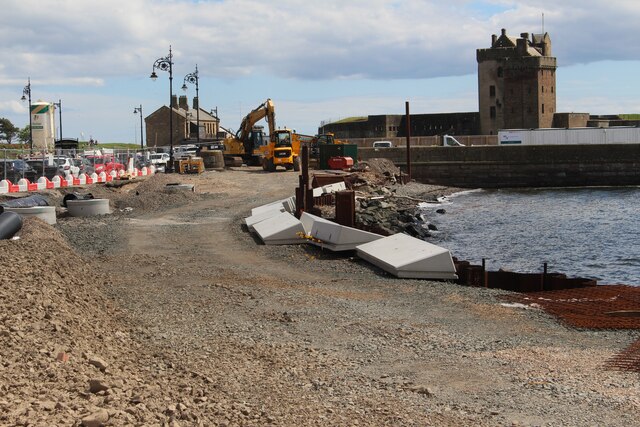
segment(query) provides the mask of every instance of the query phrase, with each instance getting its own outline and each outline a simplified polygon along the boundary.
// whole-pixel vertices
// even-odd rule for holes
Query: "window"
[[[490,97],[495,97],[496,92],[494,84],[493,86],[492,84],[489,88],[489,93]]]
[[[496,108],[495,106],[491,106],[490,109],[490,118],[495,119],[496,117]]]
[[[544,86],[541,87],[541,92],[544,93]]]
[[[498,67],[497,72],[497,76],[499,77],[503,77],[503,69],[502,67]]]
[[[551,93],[554,93],[554,88],[555,87],[551,86]]]
[[[543,103],[541,106],[541,111],[543,115],[545,112],[545,108]]]

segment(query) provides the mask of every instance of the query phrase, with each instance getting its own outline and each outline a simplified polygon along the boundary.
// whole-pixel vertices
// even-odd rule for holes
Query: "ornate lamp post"
[[[133,113],[136,114],[140,113],[140,139],[141,149],[144,150],[143,129],[143,116],[142,103],[139,107],[135,107]]]
[[[62,129],[62,113],[61,102],[60,98],[58,103],[55,103],[54,101],[53,105],[58,107],[59,109],[59,131],[60,135],[59,140],[62,140],[62,134],[63,136]]]
[[[31,98],[31,91],[30,76],[28,79],[28,84],[24,87],[23,91],[23,95],[20,100],[24,101],[27,100],[27,95],[28,97],[29,120],[29,126],[30,138],[29,142],[30,148],[30,152],[34,151],[33,150],[33,140],[32,127]]]
[[[173,96],[172,87],[172,68],[173,64],[172,59],[172,51],[170,45],[169,51],[169,55],[165,57],[157,59],[154,63],[152,72],[150,78],[155,81],[157,78],[156,69],[163,71],[168,71],[169,75],[170,91],[169,114],[169,127],[170,133],[169,137],[170,147],[168,172],[173,173],[173,159],[174,161],[173,152],[173,111],[172,100]]]
[[[200,110],[199,103],[199,81],[197,64],[196,63],[195,71],[186,75],[184,79],[184,83],[181,89],[186,92],[187,88],[187,82],[191,84],[195,84],[196,90],[197,107],[196,111],[197,131],[197,142],[199,147],[200,140],[199,111]]]

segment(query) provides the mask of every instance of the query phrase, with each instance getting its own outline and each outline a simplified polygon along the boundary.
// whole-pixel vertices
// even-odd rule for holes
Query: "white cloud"
[[[6,101],[0,101],[0,114],[7,113],[12,113],[16,114],[21,113],[27,114],[28,109],[24,104],[17,100],[8,100]]]
[[[633,1],[616,0],[607,2],[570,0],[565,2],[541,0],[534,7],[514,1],[456,1],[325,0],[321,4],[299,0],[262,1],[258,0],[192,1],[112,0],[108,2],[97,1],[5,0],[0,24],[1,54],[16,59],[0,73],[23,75],[65,77],[97,76],[101,78],[147,72],[156,57],[166,55],[170,43],[175,48],[176,70],[198,63],[207,75],[223,77],[243,76],[262,73],[305,79],[364,78],[416,78],[468,74],[475,71],[475,49],[488,46],[491,34],[505,27],[513,34],[540,31],[542,11],[561,65],[607,59],[637,58],[640,50],[635,41],[635,26],[640,14],[640,5]]]

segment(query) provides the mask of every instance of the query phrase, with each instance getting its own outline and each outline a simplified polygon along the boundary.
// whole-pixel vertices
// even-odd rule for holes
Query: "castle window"
[[[503,77],[503,69],[502,67],[498,67],[497,72],[497,76],[499,77]]]
[[[543,115],[545,112],[544,104],[541,105],[541,111]]]
[[[490,118],[495,119],[496,117],[496,108],[495,106],[491,106],[490,109]]]
[[[551,86],[551,93],[554,93],[554,88],[555,87]]]
[[[494,84],[493,86],[492,84],[489,88],[489,93],[490,97],[495,97],[496,92]]]
[[[544,93],[544,86],[542,86],[541,89],[542,93]]]

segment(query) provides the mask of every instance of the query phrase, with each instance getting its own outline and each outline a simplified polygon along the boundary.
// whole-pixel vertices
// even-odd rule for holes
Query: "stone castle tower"
[[[552,126],[553,116],[556,111],[556,86],[555,71],[557,67],[556,58],[551,56],[551,43],[548,33],[532,35],[531,40],[528,33],[522,33],[519,38],[508,36],[503,28],[500,36],[492,35],[491,48],[477,49],[480,125],[483,135],[495,135],[499,129],[547,128]]]

